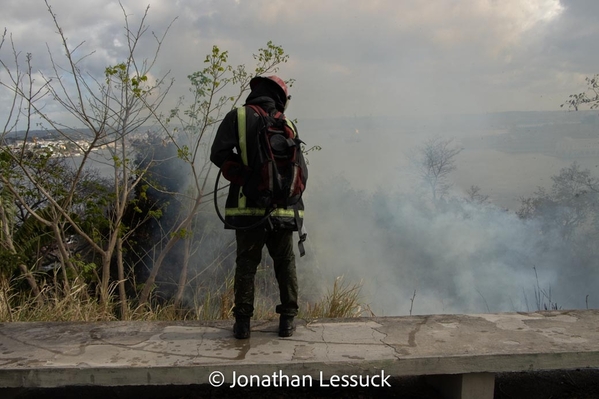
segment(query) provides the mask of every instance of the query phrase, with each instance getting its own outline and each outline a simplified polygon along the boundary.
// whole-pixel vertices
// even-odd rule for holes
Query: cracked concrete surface
[[[306,375],[375,374],[382,370],[393,376],[454,374],[585,368],[599,368],[599,310],[516,313],[469,315],[440,315],[334,320],[299,321],[294,336],[282,339],[277,336],[277,321],[261,321],[252,323],[252,337],[246,341],[232,338],[232,322],[177,322],[31,323],[0,323],[0,387],[53,387],[77,385],[207,384],[210,373],[220,371],[229,382],[234,371],[238,374],[270,374],[281,370],[287,374]]]

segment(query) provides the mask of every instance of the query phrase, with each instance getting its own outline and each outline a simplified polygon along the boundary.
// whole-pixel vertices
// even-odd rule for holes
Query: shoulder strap
[[[297,135],[297,130],[295,126],[292,121],[286,118],[285,117],[285,121],[288,127],[293,131],[294,137],[295,138],[297,138],[298,134]]]
[[[259,114],[259,115],[266,116],[271,116],[275,118],[276,119],[281,119],[285,120],[289,125],[289,122],[286,117],[283,113],[277,110],[274,112],[270,114],[261,107],[256,105],[250,104],[251,105],[246,105],[249,107]]]
[[[246,106],[252,109],[257,113],[262,116],[267,116],[268,114],[262,107],[255,105],[248,105]]]
[[[237,108],[237,116],[239,145],[241,154],[240,154],[242,161],[244,165],[248,166],[247,142],[246,135],[246,110],[244,106]]]

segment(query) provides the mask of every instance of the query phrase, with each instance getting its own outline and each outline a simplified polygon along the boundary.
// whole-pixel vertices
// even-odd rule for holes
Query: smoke
[[[533,311],[545,308],[580,308],[597,305],[597,298],[592,297],[597,281],[595,257],[563,238],[558,227],[549,229],[542,220],[520,218],[512,211],[491,203],[468,202],[465,193],[456,190],[440,203],[434,204],[416,189],[418,183],[397,172],[395,165],[405,165],[405,160],[392,145],[385,147],[373,144],[379,140],[398,140],[396,135],[371,131],[371,136],[356,142],[344,142],[337,139],[342,133],[320,138],[324,141],[322,153],[312,155],[311,176],[324,175],[309,182],[306,198],[306,224],[309,234],[308,252],[313,253],[298,270],[315,270],[324,289],[332,286],[335,277],[343,276],[346,282],[362,283],[362,299],[378,315],[502,312],[507,311]],[[357,149],[363,154],[361,159],[346,156]],[[411,137],[412,143],[418,143],[418,139]]]
[[[310,229],[310,251],[314,251],[325,284],[331,284],[335,276],[343,275],[346,281],[363,281],[362,296],[376,315],[401,315],[409,313],[414,293],[413,313],[468,313],[537,310],[538,307],[557,305],[566,308],[584,306],[585,295],[592,292],[591,276],[583,276],[583,280],[574,280],[568,274],[576,265],[572,251],[556,231],[543,232],[540,222],[533,220],[521,220],[513,213],[507,212],[493,205],[475,204],[455,199],[441,210],[422,205],[421,198],[397,193],[393,194],[380,190],[373,194],[352,190],[347,180],[337,178],[335,182],[315,188],[322,194],[310,197],[307,224]]]
[[[223,233],[213,208],[212,197],[206,193],[214,183],[205,173],[200,175],[200,179],[207,178],[206,190],[203,194],[200,207],[192,223],[193,233],[179,230],[181,222],[191,207],[197,193],[192,189],[193,177],[188,164],[178,157],[177,148],[173,143],[164,140],[160,135],[149,133],[146,137],[133,143],[136,149],[136,168],[147,169],[143,182],[137,189],[146,188],[136,193],[139,214],[135,216],[144,222],[138,224],[132,223],[135,227],[132,251],[128,252],[140,281],[144,281],[148,277],[158,255],[166,249],[166,244],[173,234],[180,234],[183,239],[176,241],[172,249],[167,251],[156,279],[157,288],[155,292],[158,297],[166,299],[173,298],[178,287],[180,277],[187,264],[187,287],[185,301],[187,305],[192,306],[197,302],[195,295],[198,286],[221,285],[230,267],[230,261],[225,269],[221,267],[221,260],[230,256],[231,235]],[[207,157],[203,156],[198,162],[200,168],[208,162]],[[148,217],[149,212],[161,212],[158,218]],[[179,142],[181,146],[190,144],[183,138]]]
[[[592,295],[598,281],[596,257],[564,238],[557,225],[538,219],[523,219],[499,204],[467,201],[467,195],[456,185],[443,201],[433,204],[428,193],[418,190],[417,176],[409,170],[407,159],[426,138],[418,135],[420,125],[402,133],[379,129],[371,120],[347,130],[335,124],[325,132],[300,125],[307,133],[301,137],[309,144],[321,145],[323,150],[309,153],[310,180],[304,198],[306,206],[307,256],[296,260],[301,294],[303,300],[318,301],[332,287],[337,277],[343,276],[345,284],[361,284],[362,301],[378,316],[415,314],[532,311],[545,308],[581,308],[599,305]],[[224,283],[226,276],[234,267],[234,248],[232,232],[223,230],[209,202],[201,214],[194,237],[194,250],[189,269],[190,286],[188,304],[194,303],[197,285]],[[165,267],[164,278],[174,284],[180,270],[181,260],[175,257],[183,249],[179,247]],[[277,297],[276,284],[260,280]],[[270,274],[268,257],[265,250],[263,261],[266,275]]]

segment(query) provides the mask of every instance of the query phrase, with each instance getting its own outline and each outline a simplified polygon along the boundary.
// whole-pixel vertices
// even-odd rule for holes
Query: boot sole
[[[279,330],[279,334],[278,332],[279,337],[291,337],[293,335],[294,331],[293,329],[291,330]]]

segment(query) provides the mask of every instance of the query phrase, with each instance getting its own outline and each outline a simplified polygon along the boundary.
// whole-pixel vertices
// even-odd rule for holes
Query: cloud
[[[306,1],[180,0],[172,2],[161,0],[151,3],[147,20],[149,39],[152,32],[161,33],[176,18],[164,45],[158,65],[160,71],[171,71],[177,80],[174,96],[185,94],[188,74],[201,68],[203,58],[214,44],[229,51],[232,63],[251,63],[253,54],[269,40],[282,45],[294,60],[281,69],[281,74],[296,79],[294,103],[290,111],[300,117],[335,115],[419,114],[526,109],[558,109],[560,102],[555,101],[579,85],[581,73],[589,73],[596,59],[593,53],[574,45],[578,41],[589,44],[598,34],[590,15],[597,6],[592,1],[526,0],[477,0],[418,2],[383,0],[365,2],[350,0]],[[93,0],[75,4],[65,0],[57,0],[50,3],[71,44],[86,42],[85,48],[99,55],[88,65],[98,71],[124,57],[123,13],[117,1],[104,2]],[[17,44],[27,51],[44,54],[46,41],[54,51],[60,51],[54,37],[56,31],[44,5],[34,0],[10,1],[0,17],[0,23],[14,33]],[[123,1],[123,6],[133,26],[143,15],[148,4],[140,0]],[[138,48],[142,55],[149,57],[153,48],[150,39]],[[564,87],[552,85],[550,80],[559,75]],[[330,103],[329,98],[348,100]]]

